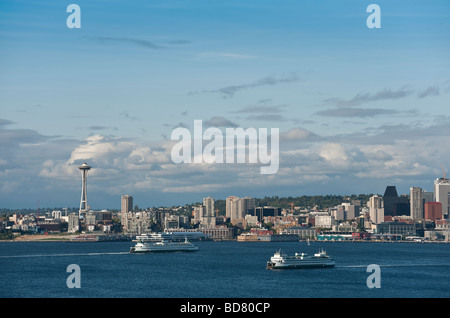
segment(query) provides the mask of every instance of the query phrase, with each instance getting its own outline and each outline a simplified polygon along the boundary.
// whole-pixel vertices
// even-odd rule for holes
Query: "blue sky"
[[[76,165],[87,160],[93,167],[88,180],[90,205],[94,208],[119,208],[121,194],[131,194],[140,206],[167,205],[198,201],[209,195],[223,199],[229,195],[244,196],[323,194],[382,193],[386,185],[397,185],[400,193],[408,192],[409,186],[421,186],[431,192],[433,179],[442,175],[441,164],[450,171],[449,113],[450,89],[450,3],[446,1],[223,1],[119,1],[0,1],[0,206],[15,208],[41,206],[75,206],[79,204],[80,178]],[[179,126],[192,128],[195,118],[217,127],[263,127],[280,129],[280,172],[273,176],[260,176],[258,168],[247,165],[174,165],[170,159],[170,131]],[[366,7],[373,2],[381,7],[381,29],[368,29]],[[81,9],[81,29],[67,29],[67,5],[77,3]]]

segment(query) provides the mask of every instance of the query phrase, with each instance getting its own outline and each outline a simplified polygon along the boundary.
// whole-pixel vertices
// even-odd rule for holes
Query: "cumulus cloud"
[[[295,128],[293,128],[287,131],[280,134],[280,140],[283,141],[292,141],[307,140],[316,139],[318,136],[310,131],[307,130],[299,127]]]
[[[85,161],[92,166],[89,176],[89,191],[96,193],[95,198],[100,192],[109,198],[119,198],[121,194],[128,193],[145,198],[151,194],[149,201],[158,200],[164,195],[177,194],[175,198],[185,200],[206,193],[223,197],[238,192],[247,195],[251,190],[265,195],[280,194],[288,187],[297,191],[315,191],[319,193],[330,191],[334,185],[343,185],[336,191],[373,189],[374,183],[399,182],[403,184],[421,186],[420,182],[429,182],[431,187],[433,177],[440,175],[440,165],[450,166],[445,158],[449,158],[450,140],[450,119],[442,119],[425,125],[384,125],[363,130],[354,134],[344,134],[327,137],[318,135],[301,127],[293,128],[280,132],[280,166],[277,174],[262,176],[258,164],[173,164],[170,154],[175,142],[164,140],[154,143],[97,134],[81,140],[58,139],[42,135],[34,131],[13,130],[8,123],[0,127],[0,148],[11,150],[0,154],[0,178],[1,200],[10,200],[6,194],[16,193],[19,188],[22,194],[31,196],[39,190],[42,196],[61,196],[70,192],[75,206],[79,201],[80,173],[77,166]],[[2,135],[12,136],[16,133],[15,141],[32,140],[36,143],[19,143],[15,145]],[[342,184],[347,183],[348,189]]]

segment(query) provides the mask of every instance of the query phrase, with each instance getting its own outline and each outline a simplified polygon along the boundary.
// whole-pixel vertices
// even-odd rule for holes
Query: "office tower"
[[[410,213],[409,202],[407,196],[403,195],[399,197],[395,186],[387,186],[385,192],[383,196],[384,208],[385,215],[393,216],[402,215],[406,215]]]
[[[413,219],[417,220],[421,220],[423,219],[424,207],[423,191],[421,188],[417,187],[411,187],[410,190],[410,214],[412,218]]]
[[[122,195],[121,198],[121,222],[124,231],[127,231],[128,227],[128,212],[132,211],[133,209],[133,197],[129,195]]]
[[[440,178],[435,180],[434,185],[434,194],[435,202],[440,202],[442,205],[442,212],[443,218],[444,218],[448,219],[450,214],[449,202],[450,186],[450,180],[445,178]]]
[[[442,204],[439,202],[428,202],[426,203],[425,204],[425,219],[427,220],[436,221],[434,220],[442,219],[443,216],[442,211]]]
[[[422,191],[422,195],[424,203],[429,202],[434,202],[434,192],[432,192]]]
[[[395,186],[387,186],[385,192],[383,196],[383,200],[384,208],[385,215],[390,215],[392,216],[396,215],[395,212],[395,205],[398,201],[398,196],[397,191]]]
[[[89,206],[87,204],[87,173],[91,168],[90,166],[85,163],[78,167],[81,171],[82,175],[82,187],[80,205],[79,212],[79,216],[80,218],[82,213],[85,213],[89,210]]]
[[[382,198],[377,195],[373,195],[369,200],[367,204],[367,205],[369,209],[369,215],[370,219],[373,223],[378,224],[384,222],[384,220],[385,210],[383,206],[384,202]]]

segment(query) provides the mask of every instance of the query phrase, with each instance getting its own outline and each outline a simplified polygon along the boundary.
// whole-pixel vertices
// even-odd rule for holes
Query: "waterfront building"
[[[217,226],[213,228],[203,228],[199,229],[201,232],[209,236],[210,239],[217,240],[230,240],[234,238],[234,233],[232,228],[229,228],[225,226]]]
[[[416,235],[416,228],[414,223],[412,224],[407,223],[403,222],[383,222],[385,223],[376,224],[375,227],[374,233],[377,234],[400,235]]]
[[[314,239],[316,235],[316,229],[308,227],[304,227],[294,226],[296,227],[292,227],[284,229],[280,234],[288,234],[292,235],[293,234],[298,235],[299,239]]]

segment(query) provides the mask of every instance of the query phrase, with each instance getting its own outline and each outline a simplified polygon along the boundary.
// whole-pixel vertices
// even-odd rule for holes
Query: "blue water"
[[[200,251],[189,253],[128,254],[132,242],[76,243],[70,242],[0,242],[0,297],[86,297],[215,298],[231,298],[364,297],[398,297],[407,298],[424,297],[429,298],[450,297],[450,244],[313,242],[309,246],[305,243],[291,242],[195,242]],[[314,253],[323,247],[336,262],[336,268],[275,271],[265,269],[265,263],[279,247],[289,254],[296,252]],[[368,264],[378,264],[381,270],[380,288],[368,288],[366,282],[370,273],[366,272]],[[66,282],[69,275],[66,271],[69,264],[79,264],[81,288],[68,288]]]

